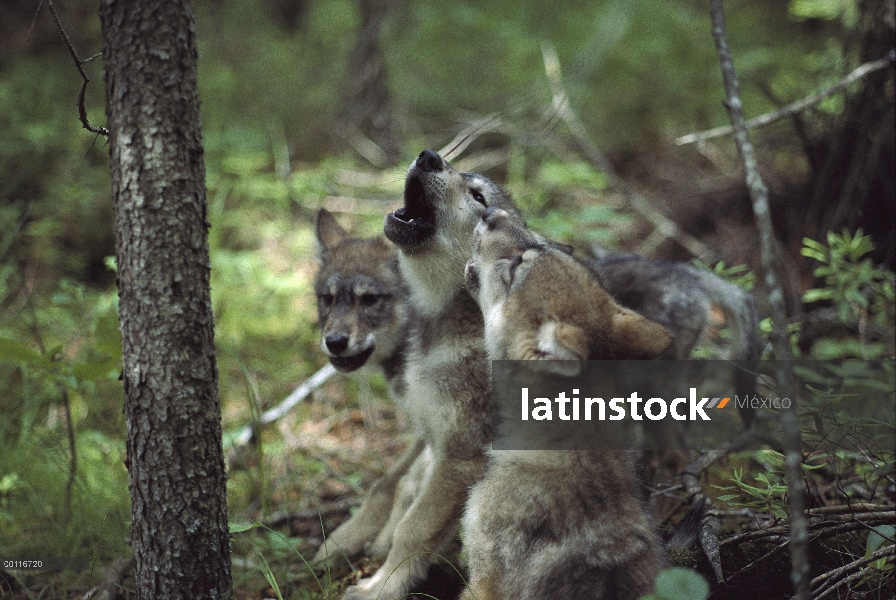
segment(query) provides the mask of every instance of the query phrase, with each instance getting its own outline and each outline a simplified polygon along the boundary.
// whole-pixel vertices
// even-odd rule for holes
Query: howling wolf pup
[[[486,351],[483,344],[483,322],[479,307],[464,287],[463,270],[469,256],[473,230],[488,206],[496,206],[517,213],[505,191],[482,176],[456,172],[437,153],[426,150],[412,164],[407,174],[403,207],[385,217],[385,236],[399,247],[399,266],[410,291],[409,299],[414,315],[408,327],[405,371],[402,376],[404,406],[414,428],[427,445],[431,458],[419,483],[419,489],[395,529],[385,564],[372,576],[347,589],[346,600],[390,600],[403,597],[425,574],[437,551],[455,536],[469,487],[479,480],[485,467],[484,447],[490,440],[490,382]]]
[[[369,362],[384,372],[393,400],[402,407],[403,377],[407,355],[406,339],[412,315],[406,299],[408,291],[399,271],[397,251],[385,238],[351,238],[326,209],[320,209],[316,221],[317,254],[320,265],[315,284],[321,333],[321,347],[333,366],[344,373],[354,371]],[[387,553],[396,520],[406,507],[409,500],[400,501],[401,496],[413,495],[414,476],[425,466],[424,442],[417,438],[396,462],[372,487],[359,510],[347,521],[329,535],[315,557],[315,563],[340,555],[352,557],[368,547],[375,553]],[[410,468],[419,458],[421,466]],[[398,492],[406,487],[411,489],[403,494]],[[413,474],[402,480],[409,471]]]
[[[512,451],[492,451],[486,475],[471,491],[464,522],[464,545],[469,559],[470,579],[461,600],[499,600],[636,599],[653,591],[653,583],[664,562],[663,549],[638,498],[639,485],[629,453],[618,451],[534,450]],[[604,359],[645,359],[657,357],[668,348],[672,339],[666,329],[617,304],[599,285],[590,271],[574,258],[546,244],[516,218],[500,208],[488,208],[476,229],[473,256],[465,270],[467,287],[478,302],[484,315],[486,345],[490,360],[537,360],[548,373],[554,364],[558,374],[572,374],[568,362]]]

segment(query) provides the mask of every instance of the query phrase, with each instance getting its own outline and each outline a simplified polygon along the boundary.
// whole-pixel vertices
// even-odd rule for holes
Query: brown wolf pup
[[[664,552],[638,497],[638,483],[629,453],[618,451],[522,451],[491,451],[487,474],[472,488],[464,521],[464,542],[470,565],[469,587],[462,596],[463,600],[635,599],[652,591],[655,577],[664,565]],[[545,244],[516,218],[499,208],[488,208],[476,229],[473,257],[465,268],[467,287],[478,302],[484,315],[486,344],[491,360],[543,360],[550,371],[551,360],[642,359],[658,357],[672,342],[668,330],[617,304],[581,262]],[[560,374],[568,374],[568,363],[555,363]]]
[[[316,219],[317,254],[320,265],[315,281],[321,336],[321,347],[333,366],[343,372],[351,372],[369,363],[384,372],[392,398],[401,406],[407,347],[406,341],[411,314],[406,298],[409,292],[399,271],[396,248],[383,237],[365,238],[350,237],[329,212],[321,208]],[[418,438],[372,487],[359,510],[347,521],[329,535],[315,557],[315,563],[340,555],[352,557],[367,548],[385,554],[391,541],[389,518],[393,510],[399,514],[392,521],[391,530],[409,501],[395,498],[413,494],[413,475],[402,481],[408,471],[418,474],[424,465],[411,470],[411,466],[421,455],[425,444]]]

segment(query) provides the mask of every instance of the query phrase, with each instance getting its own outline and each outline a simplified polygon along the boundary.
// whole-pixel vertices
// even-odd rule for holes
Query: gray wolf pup
[[[426,150],[411,164],[405,181],[404,206],[387,216],[384,227],[386,237],[398,246],[401,272],[410,289],[410,303],[414,312],[407,338],[407,360],[403,378],[405,408],[415,429],[427,445],[432,458],[419,483],[419,489],[395,529],[385,564],[372,576],[347,589],[345,599],[355,600],[392,599],[404,597],[412,585],[423,577],[436,552],[455,536],[469,487],[481,478],[485,464],[484,448],[490,440],[490,384],[487,357],[483,342],[482,312],[464,287],[464,266],[469,257],[473,231],[488,206],[499,206],[516,214],[508,196],[499,186],[478,175],[455,172],[437,153]]]
[[[405,360],[405,339],[411,311],[404,300],[408,292],[399,270],[396,248],[382,237],[366,238],[351,238],[326,209],[320,209],[316,219],[316,250],[320,266],[314,283],[321,331],[321,347],[333,366],[343,372],[352,372],[370,361],[383,369],[390,383],[399,383]]]
[[[759,342],[757,335],[758,321],[751,293],[709,271],[687,263],[649,259],[636,255],[610,255],[604,253],[594,259],[585,261],[603,287],[618,302],[675,332],[675,340],[663,358],[687,359],[707,325],[711,306],[716,305],[721,309],[732,332],[727,358],[734,360],[749,360],[758,358]]]
[[[655,577],[664,565],[664,551],[637,496],[639,485],[629,453],[617,451],[530,450],[526,451],[491,451],[487,474],[472,488],[464,520],[464,542],[470,569],[469,587],[460,598],[467,600],[635,599],[652,591]],[[548,372],[554,364],[559,375],[575,375],[579,370],[567,366],[591,359],[643,359],[657,357],[669,347],[672,338],[666,329],[617,304],[597,283],[591,272],[574,258],[544,243],[504,210],[489,207],[475,232],[473,257],[465,269],[467,287],[478,302],[484,315],[486,344],[490,359],[535,360]]]
[[[749,397],[755,392],[755,369],[751,363],[759,359],[761,348],[758,336],[758,319],[752,295],[738,286],[707,270],[691,264],[671,261],[649,259],[636,255],[611,255],[603,253],[596,258],[585,262],[597,278],[603,288],[619,303],[666,327],[675,335],[672,345],[660,358],[682,360],[687,359],[708,325],[711,306],[716,306],[722,310],[731,335],[724,358],[741,362],[742,368],[735,371],[735,388]],[[754,418],[754,410],[744,407],[739,411],[744,424],[749,426]]]
[[[384,372],[392,398],[402,406],[403,377],[407,356],[407,335],[412,313],[406,299],[408,290],[400,274],[396,248],[383,237],[365,238],[350,237],[329,212],[321,208],[316,219],[317,254],[320,265],[315,281],[322,349],[334,367],[343,372],[351,372],[369,363]],[[400,515],[403,509],[396,507],[397,490],[411,486],[413,481],[401,481],[424,450],[424,443],[418,438],[372,487],[359,510],[348,520],[329,535],[315,557],[316,563],[336,555],[354,556],[370,546],[386,554],[392,533],[386,525],[394,508]]]

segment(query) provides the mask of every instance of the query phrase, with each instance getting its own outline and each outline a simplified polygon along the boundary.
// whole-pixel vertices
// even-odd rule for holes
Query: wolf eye
[[[472,189],[470,191],[473,199],[484,206],[486,206],[485,196],[478,190]]]
[[[364,294],[360,296],[360,302],[363,307],[368,308],[373,306],[385,297],[383,295],[371,294]]]
[[[320,302],[325,305],[330,305],[332,302],[334,298],[332,294],[319,294],[318,297],[319,302]]]

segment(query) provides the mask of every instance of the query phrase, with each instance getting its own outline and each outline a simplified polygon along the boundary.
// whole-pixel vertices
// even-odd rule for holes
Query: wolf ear
[[[545,237],[537,232],[531,231],[531,232],[539,243],[543,244],[552,249],[557,250],[567,255],[573,256],[575,250],[573,246],[556,241]]]
[[[316,239],[316,252],[318,259],[322,259],[328,251],[343,241],[348,235],[346,231],[341,227],[330,212],[323,208],[321,208],[318,213],[315,221]]]
[[[533,364],[533,368],[539,371],[564,376],[573,377],[579,375],[583,365],[588,357],[588,343],[585,331],[580,327],[556,321],[549,321],[541,326],[538,335],[538,362]]]
[[[672,341],[672,336],[666,328],[630,310],[617,306],[611,322],[611,347],[616,359],[649,359],[657,357],[669,347]]]

